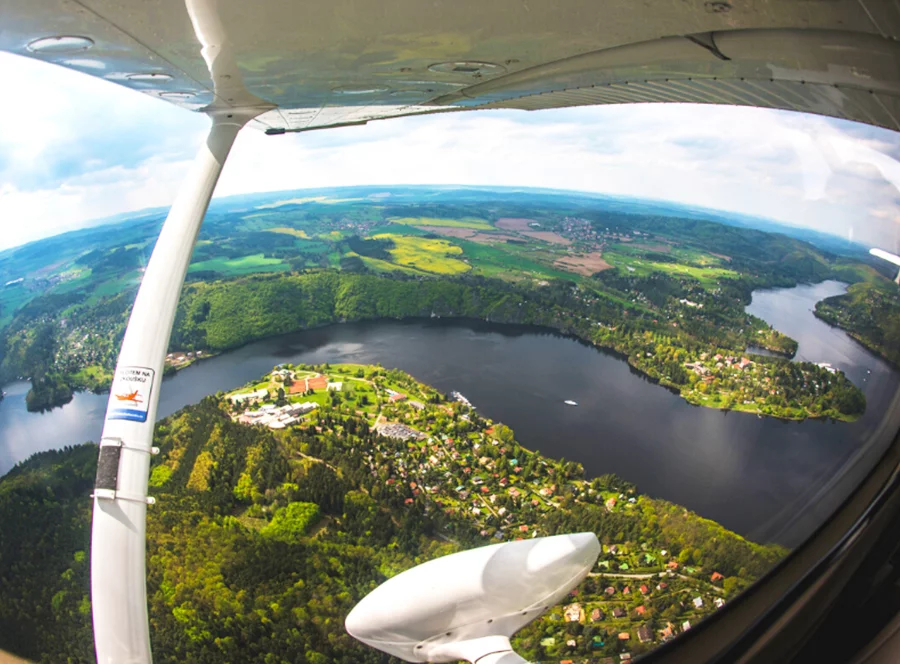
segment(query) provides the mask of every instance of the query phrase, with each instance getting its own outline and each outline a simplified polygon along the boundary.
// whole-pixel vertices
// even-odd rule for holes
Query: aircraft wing
[[[638,9],[631,0],[254,0],[0,0],[0,49],[62,65],[196,111],[253,105],[267,110],[254,121],[257,127],[274,134],[350,124],[397,116],[488,108],[531,110],[583,105],[643,102],[692,102],[748,105],[819,113],[900,130],[900,44],[900,4],[878,0],[679,0],[648,0]]]

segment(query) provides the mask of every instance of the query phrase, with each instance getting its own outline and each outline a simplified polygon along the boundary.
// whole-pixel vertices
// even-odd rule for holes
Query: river
[[[825,282],[816,285],[756,292],[748,309],[799,341],[797,358],[829,363],[845,372],[865,391],[868,401],[867,413],[854,424],[818,421],[788,422],[691,406],[679,397],[641,377],[622,360],[577,341],[539,329],[465,321],[426,320],[344,324],[264,340],[191,366],[163,383],[159,413],[163,417],[216,391],[233,389],[283,363],[361,362],[400,368],[443,391],[459,390],[486,416],[512,426],[523,445],[546,454],[582,462],[589,476],[612,472],[636,484],[643,493],[681,504],[754,540],[794,545],[810,534],[875,460],[900,425],[900,409],[891,406],[900,385],[900,375],[843,333],[816,319],[811,312],[817,300],[845,291],[843,283]],[[27,384],[7,385],[7,398],[0,403],[0,475],[33,452],[99,438],[107,396],[78,393],[70,404],[45,414],[26,413],[24,402]],[[578,401],[578,408],[562,404],[565,399]]]

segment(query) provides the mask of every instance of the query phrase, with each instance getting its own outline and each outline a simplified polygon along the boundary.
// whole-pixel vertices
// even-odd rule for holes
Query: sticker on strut
[[[151,393],[153,385],[154,373],[153,369],[142,367],[121,367],[117,369],[111,390],[111,397],[106,418],[108,420],[127,420],[139,422],[146,422],[148,414]]]

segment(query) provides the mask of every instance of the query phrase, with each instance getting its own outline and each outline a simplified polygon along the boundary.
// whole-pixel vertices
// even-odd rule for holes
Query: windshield
[[[744,107],[686,104],[615,105],[539,111],[484,111],[401,119],[307,134],[272,136],[246,128],[238,138],[194,246],[164,359],[158,403],[132,367],[115,367],[130,313],[170,204],[208,130],[206,118],[50,65],[5,55],[0,67],[34,104],[0,108],[0,218],[0,533],[0,599],[0,648],[33,661],[90,661],[94,656],[90,587],[91,494],[104,420],[156,418],[147,507],[146,578],[151,640],[157,661],[388,662],[344,631],[352,607],[385,580],[426,561],[472,548],[567,533],[594,532],[600,544],[599,558],[576,589],[513,637],[513,648],[529,661],[626,661],[673,639],[740,595],[815,531],[875,464],[900,427],[900,298],[898,284],[897,134],[886,129],[809,114]]]

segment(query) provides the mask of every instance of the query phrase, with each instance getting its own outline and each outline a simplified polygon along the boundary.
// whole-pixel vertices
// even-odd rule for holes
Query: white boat
[[[573,406],[577,406],[579,404],[575,401],[571,400],[566,400],[563,402],[567,405]]]

